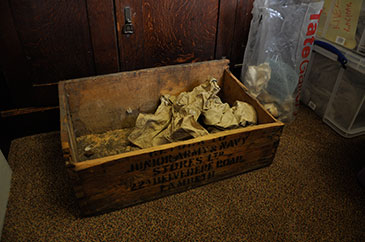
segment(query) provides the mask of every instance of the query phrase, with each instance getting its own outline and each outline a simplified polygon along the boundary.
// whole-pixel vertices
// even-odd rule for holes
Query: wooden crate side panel
[[[68,128],[67,119],[67,111],[65,103],[66,102],[64,92],[64,87],[62,83],[59,83],[59,99],[60,119],[60,132],[61,144],[63,152],[63,156],[66,164],[72,161],[71,154],[71,150],[68,131],[69,132]]]
[[[70,118],[68,114],[69,110],[65,93],[64,83],[60,82],[58,85],[59,96],[60,118],[60,131],[61,145],[64,159],[67,170],[68,175],[73,185],[74,193],[77,199],[81,198],[85,196],[81,188],[81,181],[77,173],[72,168],[73,164],[77,162],[77,157],[75,153],[77,149],[76,148],[76,142],[73,129],[72,128],[72,124]]]
[[[233,105],[236,100],[244,101],[252,105],[255,109],[257,113],[258,119],[258,123],[261,124],[269,123],[278,122],[271,114],[267,112],[263,106],[255,99],[249,95],[246,87],[227,69],[224,74],[224,80],[223,91],[224,101],[232,105]]]
[[[223,73],[228,64],[229,60],[214,61],[174,66],[155,68],[87,78],[78,79],[65,82],[65,90],[76,137],[92,133],[99,133],[115,129],[130,127],[134,126],[136,118],[140,112],[154,112],[159,103],[160,94],[169,94],[176,95],[184,91],[190,91],[196,86],[213,77],[217,78],[222,84]],[[132,109],[132,113],[126,113],[128,108]]]
[[[80,184],[75,184],[76,188],[85,197],[79,197],[79,203],[84,215],[89,215],[128,206],[158,198],[232,176],[268,165],[272,162],[279,142],[282,126],[276,126],[219,137],[204,141],[170,148],[162,149],[158,151],[125,158],[104,163],[100,165],[81,170],[77,172],[81,180]]]
[[[64,84],[65,83],[61,82],[58,84],[59,96],[60,121],[60,130],[61,144],[63,152],[65,162],[66,166],[72,166],[72,164],[77,162],[76,149],[77,151],[76,144],[76,140],[73,127],[69,113],[69,108],[66,97]]]

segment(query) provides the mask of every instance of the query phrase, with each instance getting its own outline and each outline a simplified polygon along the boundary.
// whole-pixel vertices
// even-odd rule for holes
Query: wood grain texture
[[[144,62],[144,30],[142,6],[142,0],[115,0],[115,9],[117,21],[117,27],[119,44],[120,56],[120,65],[121,71],[134,70],[145,68],[146,66]],[[129,6],[131,10],[132,23],[134,27],[134,34],[128,35],[123,34],[122,30],[125,23],[124,8]]]
[[[210,136],[199,142],[193,140],[185,144],[172,144],[168,147],[161,147],[158,151],[145,153],[116,160],[111,160],[101,165],[73,172],[77,174],[82,185],[76,189],[81,191],[79,195],[79,204],[84,215],[89,215],[132,205],[162,197],[226,178],[268,165],[272,162],[279,142],[282,127],[272,125],[245,132],[243,128],[239,133],[228,135],[222,134]]]
[[[238,0],[220,0],[219,16],[217,36],[216,50],[215,59],[219,59],[223,57],[230,59],[231,51],[233,43],[233,37],[235,25],[236,14],[236,9]]]
[[[236,11],[236,15],[234,31],[233,39],[232,44],[233,42],[230,58],[232,65],[238,64],[242,64],[243,60],[243,57],[247,42],[249,32],[250,24],[252,17],[251,10],[252,12],[253,2],[255,0],[238,0]]]
[[[193,62],[205,60],[214,59],[214,55],[218,9],[218,0],[201,0],[179,1],[162,0],[157,4],[152,0],[143,0],[143,7],[144,31],[144,53],[146,66],[153,66]]]
[[[76,146],[75,130],[73,129],[73,125],[72,120],[70,116],[70,110],[66,92],[65,91],[65,87],[61,81],[58,86],[59,94],[60,123],[60,127],[61,145],[63,151],[64,159],[67,167],[74,161],[77,160],[76,151],[77,151]]]
[[[190,91],[196,86],[214,77],[221,83],[223,76],[224,68],[228,66],[228,60],[220,60],[207,63],[197,63],[140,70],[73,80],[62,82],[65,87],[65,91],[68,97],[68,103],[70,110],[77,137],[93,133],[101,133],[106,131],[130,127],[135,124],[135,120],[140,112],[154,112],[159,102],[161,94],[169,94],[176,95],[184,91]],[[132,111],[132,113],[125,112],[129,107]]]
[[[91,37],[94,56],[96,73],[97,75],[118,72],[119,70],[119,58],[118,47],[115,22],[114,15],[114,5],[113,0],[98,1],[96,0],[87,0],[88,17]]]
[[[179,1],[162,0],[157,3],[151,0],[139,0],[135,1],[127,0],[120,0],[116,2],[118,33],[120,48],[121,70],[127,70],[166,65],[200,61],[205,60],[214,59],[214,55],[216,32],[218,9],[218,0],[205,0]],[[122,34],[122,28],[124,24],[124,17],[123,8],[130,5],[132,12],[132,21],[135,28],[135,33],[131,35],[126,35]]]
[[[37,1],[23,0],[11,0],[10,5],[12,10],[15,26],[21,42],[26,57],[31,69],[31,78],[32,82],[38,84],[56,82],[60,80],[93,75],[95,74],[92,47],[88,27],[88,23],[86,6],[83,0],[68,1],[46,0]]]
[[[200,63],[170,66],[83,79],[66,81],[59,84],[61,116],[61,140],[67,166],[81,210],[84,215],[91,215],[144,202],[179,192],[268,165],[272,162],[279,142],[283,124],[273,118],[250,96],[246,92],[244,87],[228,70],[228,60],[200,62]],[[122,108],[128,106],[135,101],[140,105],[153,99],[164,93],[177,93],[190,89],[200,81],[204,73],[219,72],[221,76],[219,85],[223,86],[223,98],[232,102],[234,98],[248,102],[257,108],[260,124],[253,126],[225,131],[192,139],[87,161],[77,162],[76,158],[72,153],[74,149],[73,138],[79,131],[79,127],[77,113],[83,108],[88,108],[90,112],[98,105],[87,106],[93,99],[84,99],[88,96],[101,96],[108,101],[101,106],[109,111],[120,108],[112,104],[117,101]],[[131,87],[121,92],[125,95],[117,97],[109,91],[116,89],[119,82]],[[83,125],[95,125],[95,123],[105,123],[107,115],[103,113],[101,121],[97,115],[88,116],[95,121]],[[123,83],[123,78],[130,80],[134,75],[135,79],[128,83]],[[146,93],[147,89],[159,91],[152,94]],[[96,89],[89,92],[97,83],[102,84]],[[145,85],[138,88],[138,80]],[[129,99],[130,92],[133,92],[133,99]],[[184,78],[176,80],[181,74]],[[146,76],[152,77],[147,81]],[[100,108],[94,114],[100,112]],[[107,90],[104,94],[103,88]],[[113,107],[108,109],[109,105]],[[85,128],[90,130],[94,128]]]

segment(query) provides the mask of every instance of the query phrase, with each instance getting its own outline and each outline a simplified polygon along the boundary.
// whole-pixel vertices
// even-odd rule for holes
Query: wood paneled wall
[[[224,58],[230,58],[232,67],[242,62],[244,49],[247,41],[253,0],[162,0],[157,2],[150,0],[75,0],[71,1],[47,0],[5,0],[0,2],[0,71],[3,78],[0,78],[2,101],[0,112],[0,121],[12,116],[32,113],[36,115],[43,110],[42,117],[46,116],[44,112],[54,115],[54,110],[58,105],[57,81],[63,80],[157,66]],[[135,31],[131,36],[123,34],[122,29],[125,22],[124,9],[128,5],[132,12],[132,21]],[[40,128],[53,123],[41,120]],[[53,124],[56,130],[59,124]]]

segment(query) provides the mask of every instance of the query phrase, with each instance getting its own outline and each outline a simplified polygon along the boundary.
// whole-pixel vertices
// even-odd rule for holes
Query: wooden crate
[[[256,100],[247,94],[247,90],[228,70],[228,60],[218,60],[198,63],[161,67],[72,80],[60,82],[59,89],[61,124],[61,141],[67,168],[72,181],[77,199],[83,215],[92,215],[148,201],[236,175],[271,164],[275,154],[283,127],[282,123],[271,116]],[[86,161],[79,161],[76,152],[76,137],[96,133],[133,126],[139,112],[154,112],[159,103],[160,94],[171,94],[176,95],[184,91],[189,91],[211,77],[216,77],[221,88],[222,100],[232,105],[236,100],[248,102],[256,109],[258,116],[258,125],[226,131],[188,140]],[[125,111],[129,108],[133,110],[132,115]]]

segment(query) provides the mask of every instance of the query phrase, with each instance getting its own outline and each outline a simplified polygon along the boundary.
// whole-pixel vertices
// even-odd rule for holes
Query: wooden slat
[[[72,120],[70,114],[69,104],[66,95],[64,83],[60,82],[58,86],[59,88],[59,92],[60,114],[60,128],[61,144],[63,151],[65,160],[67,166],[72,166],[73,163],[77,162],[76,150],[77,150],[76,144],[76,140]]]
[[[145,68],[144,59],[144,31],[142,3],[142,0],[115,0],[115,8],[117,23],[118,38],[120,58],[120,67],[121,71],[135,70]],[[128,6],[131,10],[132,23],[134,27],[134,34],[128,35],[123,34],[122,30],[125,23],[124,8]]]
[[[235,23],[237,0],[220,0],[219,16],[218,20],[218,29],[216,38],[217,38],[216,48],[216,52],[215,56],[217,60],[223,57],[230,59],[231,51],[233,43],[233,38]]]
[[[67,102],[63,83],[61,81],[58,85],[59,97],[60,117],[60,130],[61,144],[65,161],[66,161],[66,163],[71,161],[72,163],[70,141],[68,131],[69,133],[67,112],[69,112],[66,103]]]
[[[96,74],[105,74],[117,72],[119,71],[119,62],[116,29],[114,15],[114,7],[113,0],[97,1],[99,0],[87,0],[88,19],[89,21],[90,31],[92,43],[95,62]]]
[[[238,64],[242,64],[243,60],[243,57],[247,42],[250,24],[252,17],[251,10],[252,12],[253,2],[255,0],[238,0],[236,11],[236,16],[234,32],[233,39],[233,44],[230,57],[231,63],[233,65]]]
[[[0,111],[0,115],[2,118],[6,118],[8,117],[22,115],[29,114],[37,112],[42,112],[50,110],[57,109],[58,111],[59,107],[57,106],[53,106],[55,107],[31,107],[15,109]]]
[[[82,184],[77,173],[73,171],[73,164],[77,161],[77,157],[75,153],[77,149],[73,126],[72,125],[72,121],[69,115],[69,107],[65,91],[64,83],[60,82],[58,86],[59,88],[60,117],[60,132],[61,144],[65,165],[67,168],[67,172],[72,183],[75,195],[78,198],[85,197],[82,188]]]

